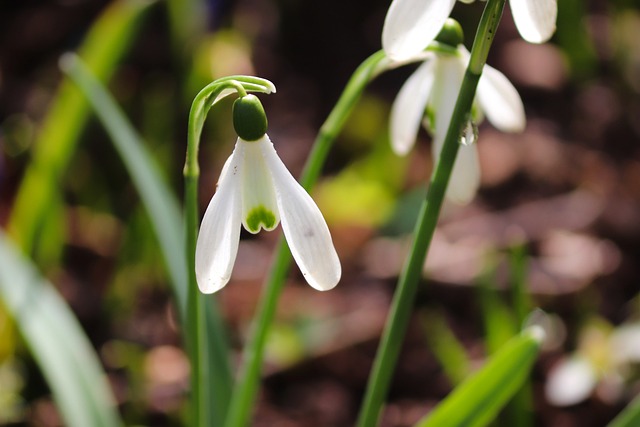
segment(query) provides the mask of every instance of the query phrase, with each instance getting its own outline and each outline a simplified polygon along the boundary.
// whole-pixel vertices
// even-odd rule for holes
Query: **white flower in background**
[[[434,160],[438,158],[441,151],[469,58],[469,52],[459,43],[458,47],[450,52],[428,52],[421,54],[427,58],[404,84],[394,102],[391,109],[390,128],[391,143],[394,151],[399,155],[405,155],[413,147],[421,122],[433,133],[432,151]],[[491,67],[485,66],[477,88],[475,101],[482,112],[495,127],[506,132],[519,132],[524,129],[526,122],[523,105],[517,91],[503,74]],[[471,200],[479,187],[480,179],[480,170],[477,149],[474,143],[475,135],[464,135],[474,131],[474,124],[470,122],[461,137],[469,144],[461,146],[456,159],[446,195],[452,201],[463,204]],[[449,20],[446,24],[452,26],[459,35],[453,38],[456,44],[462,40],[461,29],[455,21]]]
[[[262,228],[268,231],[273,230],[280,221],[293,256],[308,283],[317,290],[329,290],[337,284],[341,275],[341,266],[326,223],[316,204],[290,173],[278,156],[266,132],[267,121],[259,99],[251,94],[235,100],[233,111],[235,129],[239,136],[234,151],[225,163],[218,182],[217,190],[210,202],[203,218],[197,242],[195,266],[198,285],[202,293],[213,293],[225,286],[230,278],[238,249],[241,223],[247,231],[256,234]]]
[[[591,323],[581,334],[577,350],[573,354],[562,359],[550,370],[545,389],[545,393],[548,401],[557,406],[570,406],[581,402],[588,398],[597,389],[604,400],[616,401],[622,393],[625,382],[631,375],[631,365],[640,363],[640,322],[624,324],[614,329],[603,321]]]
[[[391,60],[402,61],[415,56],[429,45],[439,33],[455,4],[455,0],[393,0],[387,13],[382,32],[382,47]],[[557,13],[557,0],[510,0],[510,5],[515,23],[522,37],[526,40],[533,43],[542,43],[548,40],[554,33]],[[475,0],[460,0],[467,4]]]

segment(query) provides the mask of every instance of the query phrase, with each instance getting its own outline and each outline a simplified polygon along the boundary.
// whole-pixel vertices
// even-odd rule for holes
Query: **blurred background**
[[[524,101],[528,123],[523,134],[502,134],[483,122],[478,143],[482,166],[482,188],[470,206],[445,205],[431,249],[412,322],[382,418],[383,426],[411,426],[450,391],[455,383],[519,327],[509,292],[515,282],[526,285],[529,305],[550,313],[552,338],[535,366],[530,391],[534,401],[531,426],[604,426],[640,391],[640,332],[621,341],[637,346],[628,351],[617,348],[621,329],[638,331],[640,308],[640,2],[632,0],[559,0],[558,31],[547,45],[530,45],[520,39],[507,6],[488,62],[512,80]],[[415,64],[383,74],[366,90],[340,136],[313,195],[327,219],[343,266],[343,280],[332,292],[319,293],[307,286],[296,267],[288,280],[268,346],[264,383],[254,419],[256,426],[350,426],[354,422],[399,272],[409,247],[410,235],[432,168],[429,135],[422,130],[415,148],[407,158],[397,158],[389,148],[388,119],[391,102]],[[316,134],[357,65],[380,48],[381,29],[389,2],[226,0],[164,1],[151,4],[125,41],[107,85],[153,153],[169,184],[181,198],[187,116],[193,96],[210,81],[225,75],[252,74],[274,81],[278,93],[261,97],[269,118],[269,135],[293,175],[299,175]],[[102,126],[85,106],[87,121],[78,124],[77,141],[45,191],[51,192],[36,243],[26,251],[67,300],[99,354],[127,425],[174,426],[183,420],[189,371],[162,258],[146,213],[124,167]],[[29,169],[48,162],[46,119],[63,83],[58,58],[81,45],[93,23],[108,9],[131,1],[75,0],[25,1],[0,4],[0,224],[17,242],[25,239],[15,226],[29,206],[16,207]],[[48,387],[6,311],[0,303],[0,425],[58,426],[62,424]],[[280,230],[255,236],[243,233],[232,282],[218,294],[238,360]],[[228,100],[213,108],[206,124],[201,151],[201,213],[209,201],[222,166],[235,144]],[[573,396],[553,374],[556,367],[573,356],[590,366],[591,387]],[[463,27],[469,47],[484,3],[471,5],[457,4],[453,14]],[[622,351],[637,352],[621,365],[614,356]],[[511,425],[506,417],[495,425]],[[559,385],[550,392],[552,377]]]

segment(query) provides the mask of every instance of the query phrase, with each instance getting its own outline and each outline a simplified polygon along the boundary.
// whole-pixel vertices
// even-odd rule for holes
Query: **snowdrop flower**
[[[431,130],[433,137],[432,149],[434,160],[439,157],[453,112],[470,54],[462,44],[462,30],[457,22],[450,19],[438,39],[449,45],[458,47],[426,52],[426,59],[404,84],[392,105],[390,123],[390,132],[392,147],[396,154],[405,155],[413,147],[421,123]],[[495,127],[506,132],[519,132],[524,129],[526,121],[522,102],[516,90],[502,73],[491,67],[485,66],[477,88],[476,101],[477,105],[475,109],[477,113],[481,110]],[[480,182],[480,170],[477,149],[473,143],[476,139],[474,122],[470,121],[465,129],[460,131],[463,144],[458,153],[447,191],[446,198],[461,204],[468,203],[476,193]]]
[[[437,35],[451,12],[455,4],[455,0],[393,0],[385,19],[382,35],[382,45],[384,50],[392,60],[403,61],[416,55],[431,43]],[[516,26],[524,39],[533,43],[542,43],[548,40],[554,32],[557,13],[557,0],[510,0],[510,4]],[[475,0],[460,0],[467,4]]]
[[[551,370],[545,386],[545,393],[548,401],[557,406],[570,406],[581,402],[588,398],[596,389],[600,391],[603,398],[615,401],[622,394],[624,383],[630,376],[630,365],[640,363],[640,322],[624,324],[614,329],[604,321],[594,322],[581,334],[577,350],[571,355],[560,360]]]
[[[210,202],[203,218],[197,242],[195,266],[198,285],[202,293],[213,293],[225,286],[230,278],[238,249],[241,224],[250,233],[258,233],[260,229],[273,230],[280,221],[293,256],[308,283],[317,290],[329,290],[337,284],[341,275],[341,266],[326,223],[316,204],[290,173],[278,156],[266,132],[267,119],[260,101],[253,95],[246,95],[235,101],[233,108],[234,127],[239,137],[233,152],[224,165],[218,183],[217,190]]]

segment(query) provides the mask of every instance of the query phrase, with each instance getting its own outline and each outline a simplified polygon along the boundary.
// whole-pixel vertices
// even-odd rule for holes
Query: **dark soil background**
[[[565,337],[543,352],[533,372],[533,426],[604,427],[639,391],[638,375],[630,375],[621,393],[613,398],[600,390],[580,404],[558,409],[545,400],[544,383],[553,364],[578,347],[581,332],[595,321],[618,325],[640,315],[640,6],[637,1],[560,1],[558,31],[550,43],[538,46],[521,41],[507,7],[488,62],[512,80],[524,100],[528,123],[524,134],[504,135],[483,122],[478,143],[483,171],[482,190],[470,206],[446,205],[433,243],[412,321],[382,417],[382,426],[411,426],[450,392],[452,385],[430,348],[425,317],[435,315],[446,322],[478,367],[486,355],[482,309],[476,285],[488,276],[498,298],[507,302],[509,252],[522,245],[527,255],[527,286],[535,305],[563,320]],[[338,140],[325,169],[325,177],[314,194],[328,221],[343,265],[343,278],[337,289],[321,294],[308,287],[295,267],[290,275],[270,342],[264,381],[253,426],[348,426],[354,423],[420,201],[432,168],[428,135],[423,132],[409,159],[399,160],[388,150],[388,111],[395,95],[415,66],[407,66],[380,76],[366,92]],[[261,97],[270,120],[269,133],[286,165],[298,176],[316,134],[355,68],[380,46],[380,35],[388,2],[210,0],[202,3],[203,31],[182,46],[171,31],[165,3],[152,7],[109,87],[147,141],[176,191],[180,194],[188,109],[194,96],[207,82],[226,74],[254,74],[275,82],[278,93]],[[41,262],[43,272],[64,295],[99,352],[127,425],[180,426],[188,387],[188,368],[160,254],[134,188],[99,122],[90,120],[59,188],[65,207],[62,254],[55,262]],[[56,64],[60,55],[77,48],[91,24],[110,2],[93,0],[24,1],[0,4],[0,226],[6,227],[41,122],[62,78]],[[8,425],[61,426],[47,385],[5,315],[0,313],[0,363],[10,362],[18,381],[0,383],[0,392],[9,403],[0,405],[0,422]],[[218,294],[238,360],[279,232],[244,235],[231,283]],[[229,121],[230,102],[213,109],[201,149],[201,205],[203,213],[235,137]],[[453,14],[463,24],[469,46],[483,6],[458,4]],[[339,182],[353,182],[352,192],[336,189]],[[344,179],[345,170],[355,173],[355,182]],[[370,182],[375,183],[376,197],[368,195]],[[511,425],[505,417],[494,425]]]

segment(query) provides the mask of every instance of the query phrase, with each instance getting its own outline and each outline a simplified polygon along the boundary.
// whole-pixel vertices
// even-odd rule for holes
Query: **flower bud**
[[[260,101],[256,96],[250,94],[239,98],[233,103],[233,120],[234,128],[239,137],[246,141],[255,141],[260,139],[266,134],[268,123],[264,109]]]
[[[436,41],[454,48],[463,43],[464,39],[464,36],[462,28],[458,22],[454,19],[448,18],[445,23],[442,29],[435,39]]]

